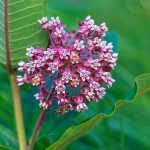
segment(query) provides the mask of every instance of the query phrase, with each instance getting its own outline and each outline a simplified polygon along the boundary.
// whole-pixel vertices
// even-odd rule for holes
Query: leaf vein
[[[14,30],[9,31],[9,33],[12,33],[23,29],[27,27],[29,27],[33,25],[37,24],[37,22],[30,24],[20,28],[18,28]]]
[[[0,56],[1,58],[5,60],[7,59],[1,55]]]
[[[0,38],[0,41],[5,44],[5,41],[2,40],[2,38]]]
[[[25,40],[31,38],[37,34],[39,33],[37,32],[35,33],[30,36],[24,38],[20,38],[15,40],[10,40],[10,43],[17,42],[23,40]]]
[[[0,0],[0,2],[4,8],[4,3]]]
[[[3,50],[1,51],[5,53],[6,51],[3,49],[5,48],[0,46],[0,50]]]
[[[11,4],[8,4],[8,6],[12,6],[23,2],[24,1],[26,0],[22,0]]]
[[[4,14],[0,9],[0,13],[4,16]]]
[[[23,56],[25,57],[20,57],[16,59],[11,59],[11,61],[16,61],[27,58],[27,56]]]
[[[22,19],[28,18],[30,16],[37,14],[41,14],[41,12],[35,12],[37,13],[33,13],[25,16],[21,18],[19,18],[15,20],[10,21],[7,23],[10,23],[8,24],[13,23]]]
[[[0,31],[1,29],[4,33],[5,32],[4,27],[0,26]],[[0,23],[1,25],[1,21]]]
[[[39,5],[33,5],[20,10],[13,13],[9,13],[8,16],[10,16],[21,12],[29,9],[35,7],[41,6],[41,4],[37,4]]]
[[[3,24],[2,23],[1,21],[0,24],[3,28],[5,28]]]
[[[13,53],[23,49],[25,49],[31,46],[31,45],[30,45],[16,49],[12,51],[9,52],[12,53]],[[32,44],[33,45],[42,43],[44,42],[36,42]]]

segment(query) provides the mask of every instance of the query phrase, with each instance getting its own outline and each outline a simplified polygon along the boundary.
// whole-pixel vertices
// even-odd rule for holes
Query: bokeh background
[[[103,112],[114,105],[117,100],[124,99],[135,86],[135,80],[136,76],[150,72],[150,0],[62,0],[48,0],[47,7],[48,11],[47,12],[49,18],[59,16],[62,23],[67,24],[67,31],[71,30],[73,26],[77,30],[77,20],[83,20],[86,16],[91,15],[97,25],[105,21],[109,30],[108,36],[109,36],[108,40],[112,40],[115,46],[114,51],[119,52],[119,58],[116,66],[112,73],[113,77],[116,81],[111,89],[108,89],[106,97],[98,103],[91,103],[89,106],[89,110],[81,114],[72,114],[62,117],[57,116],[53,113],[49,114],[44,124],[35,147],[35,150],[42,150],[58,140],[67,128],[73,125],[76,125],[85,121],[94,115]],[[105,119],[88,133],[79,139],[69,144],[64,150],[132,150],[150,150],[150,94],[148,91],[147,93],[138,98],[133,102],[126,105],[116,111],[113,116]],[[4,69],[1,68],[0,77],[1,78],[0,85],[0,99],[1,97],[0,114],[7,120],[3,120],[0,116],[1,125],[0,123],[0,136],[1,144],[8,145],[13,145],[17,150],[17,145],[15,126],[12,103],[12,99],[8,77]],[[40,109],[37,102],[32,95],[37,92],[35,88],[30,88],[26,85],[21,87],[21,95],[23,103],[23,107],[27,137],[30,138],[35,121],[40,111]],[[49,134],[44,138],[45,133]]]
[[[108,90],[109,93],[106,98],[99,102],[98,108],[93,104],[91,104],[92,109],[94,109],[100,112],[108,107],[113,105],[117,99],[123,99],[126,94],[134,87],[134,80],[136,76],[146,73],[150,72],[150,0],[75,0],[69,0],[61,1],[49,0],[48,5],[48,13],[49,17],[54,16],[59,16],[63,23],[67,23],[69,31],[73,27],[77,30],[77,25],[75,20],[83,20],[86,16],[91,15],[97,25],[105,21],[109,30],[109,31],[115,33],[117,37],[118,44],[117,51],[119,53],[119,57],[117,65],[113,71],[113,77],[115,78],[116,82],[112,88]],[[150,93],[148,93],[135,100],[134,102],[123,107],[116,111],[112,117],[106,119],[86,135],[83,137],[69,144],[69,146],[64,150],[75,150],[79,149],[98,150],[146,150],[150,149]],[[81,120],[86,118],[84,114],[77,119]]]

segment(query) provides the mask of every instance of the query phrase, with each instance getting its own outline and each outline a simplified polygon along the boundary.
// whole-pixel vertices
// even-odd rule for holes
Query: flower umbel
[[[53,112],[58,114],[62,114],[66,113],[70,110],[75,110],[79,112],[88,109],[88,107],[84,101],[95,101],[97,102],[105,96],[106,92],[104,87],[102,87],[104,82],[109,89],[115,81],[111,76],[111,72],[115,65],[118,55],[117,53],[113,53],[112,49],[113,47],[112,43],[108,43],[102,39],[106,35],[105,33],[108,29],[105,22],[99,25],[95,25],[94,20],[89,16],[84,20],[79,23],[79,29],[70,33],[65,31],[66,24],[61,24],[59,17],[53,18],[52,16],[51,21],[48,21],[47,16],[37,21],[42,25],[40,32],[48,32],[50,40],[50,45],[45,50],[37,46],[36,48],[31,47],[27,48],[26,54],[29,58],[27,63],[22,61],[18,63],[19,66],[18,71],[24,72],[24,76],[17,75],[17,80],[19,86],[25,83],[39,87],[39,92],[34,95],[37,100],[39,100],[39,105],[45,109],[52,106],[56,100],[59,108]],[[54,80],[54,84],[50,85],[52,80]],[[74,89],[77,92],[74,95]],[[50,77],[50,81],[46,80]],[[77,90],[80,88],[82,90]],[[73,92],[70,94],[71,90]],[[68,87],[70,91],[68,91]]]

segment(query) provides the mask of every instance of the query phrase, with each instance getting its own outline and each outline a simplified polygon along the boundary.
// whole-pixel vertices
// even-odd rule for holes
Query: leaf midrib
[[[8,73],[10,74],[14,73],[12,71],[12,68],[10,58],[9,42],[9,38],[8,34],[9,36],[8,27],[8,0],[5,0],[5,35],[6,49],[6,57],[7,65]]]

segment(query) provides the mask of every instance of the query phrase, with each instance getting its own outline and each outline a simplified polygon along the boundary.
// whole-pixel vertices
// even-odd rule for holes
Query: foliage
[[[0,50],[0,64],[6,67],[8,59],[8,53],[10,53],[10,59],[12,68],[16,68],[18,66],[18,62],[21,60],[25,60],[28,58],[24,55],[26,51],[27,46],[28,47],[33,46],[38,46],[36,45],[42,46],[46,48],[48,40],[47,35],[46,37],[45,33],[39,35],[37,30],[40,26],[37,21],[37,20],[47,13],[46,12],[45,6],[46,8],[46,0],[35,0],[30,2],[30,4],[27,0],[26,2],[22,1],[13,0],[8,1],[8,12],[8,18],[6,17],[5,12],[5,6],[6,4],[4,0],[3,0],[1,1],[0,2],[0,7],[1,13],[0,18],[1,22],[0,27],[1,36],[0,45],[1,45]],[[5,30],[7,27],[5,26],[5,22],[9,23],[8,24],[8,31],[9,35],[7,35],[9,40],[8,43],[5,39],[6,37],[5,34]],[[8,45],[9,52],[7,52],[7,46],[5,45]]]
[[[68,143],[78,138],[83,135],[87,132],[94,127],[106,117],[109,117],[113,115],[116,109],[120,108],[121,107],[127,103],[131,102],[136,98],[150,89],[150,84],[149,86],[150,80],[150,74],[146,74],[144,75],[138,76],[136,79],[136,84],[134,89],[129,94],[126,98],[125,100],[119,100],[115,103],[114,107],[111,108],[107,110],[103,113],[98,114],[94,116],[94,117],[83,123],[77,126],[71,127],[68,129],[67,130],[60,139],[55,143],[46,149],[47,150],[56,150],[66,146]]]

